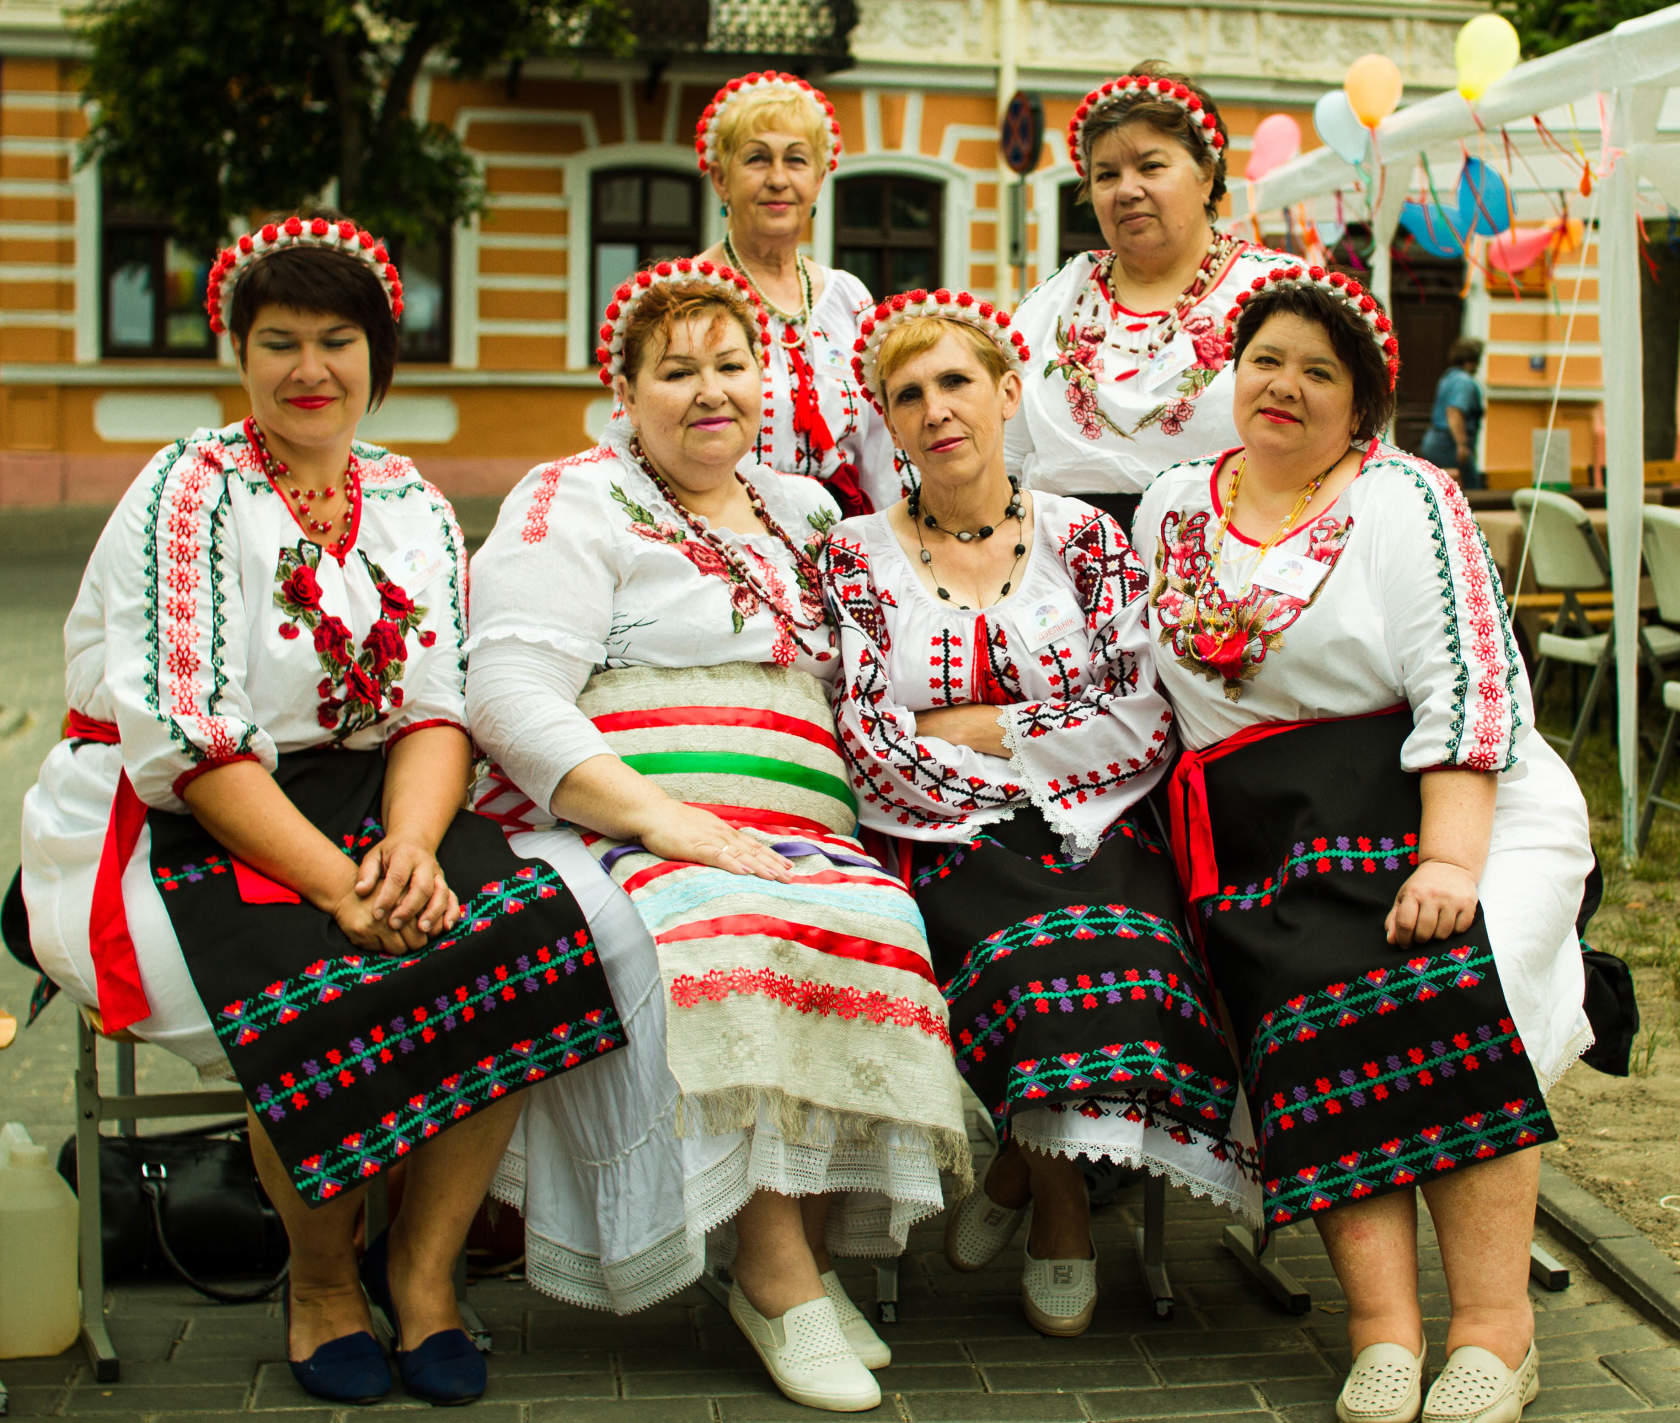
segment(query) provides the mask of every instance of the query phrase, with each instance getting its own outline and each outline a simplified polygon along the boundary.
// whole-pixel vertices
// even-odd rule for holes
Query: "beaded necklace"
[[[927,567],[934,582],[936,595],[944,602],[952,602],[950,592],[939,583],[931,552],[924,544],[922,526],[948,535],[964,543],[987,540],[995,533],[995,525],[984,525],[976,530],[953,530],[943,528],[931,512],[922,512],[921,491],[919,486],[911,492],[906,501],[907,512],[917,535],[920,560]],[[1017,540],[1008,574],[999,591],[998,600],[1010,594],[1017,568],[1026,550],[1024,542],[1024,513],[1017,476],[1008,476],[1011,492],[1008,504],[1000,522],[1013,517],[1017,523]],[[959,610],[971,610],[967,604],[957,604]]]
[[[814,630],[825,626],[826,614],[818,588],[818,572],[812,559],[769,513],[757,489],[736,471],[734,476],[744,488],[756,518],[792,555],[799,592],[799,609],[793,609],[786,590],[776,579],[767,584],[729,541],[722,539],[686,508],[645,453],[638,438],[630,440],[629,452],[689,533],[712,548],[730,570],[734,580],[748,589],[759,604],[771,612],[779,632],[771,655],[778,665],[791,666],[796,659],[795,645],[819,663],[833,657],[834,633],[830,627],[826,647],[814,648],[800,636],[800,630]]]
[[[1148,342],[1141,351],[1135,351],[1142,366],[1148,364],[1177,336],[1190,313],[1208,291],[1214,277],[1223,270],[1229,260],[1243,244],[1239,239],[1216,232],[1193,277],[1177,298],[1164,321],[1153,327]],[[1081,295],[1081,304],[1088,293],[1108,293],[1111,318],[1117,318],[1118,302],[1114,299],[1112,274],[1117,259],[1115,253],[1109,252],[1099,261],[1093,274],[1094,280]],[[1076,305],[1075,313],[1076,321],[1080,313]]]
[[[809,320],[812,307],[813,287],[808,268],[802,255],[796,253],[796,265],[801,295],[800,310],[795,313],[786,312],[769,299],[734,246],[731,238],[727,232],[722,243],[726,261],[738,272],[745,276],[767,312],[784,322],[784,329],[779,339],[784,346],[792,349],[803,345],[805,338],[804,329]],[[788,340],[788,331],[794,327],[798,328],[792,340]]]
[[[290,475],[290,468],[271,453],[262,430],[253,417],[246,417],[243,428],[271,485],[279,492],[285,480],[284,497],[289,498],[296,511],[296,517],[308,532],[324,536],[330,534],[335,525],[342,521],[342,532],[337,540],[322,545],[328,554],[338,558],[348,543],[355,525],[355,516],[361,497],[358,462],[352,450],[349,455],[344,477],[345,505],[341,520],[332,518],[321,520],[311,516],[311,500],[331,500],[339,491],[329,484],[320,489],[300,489]]]

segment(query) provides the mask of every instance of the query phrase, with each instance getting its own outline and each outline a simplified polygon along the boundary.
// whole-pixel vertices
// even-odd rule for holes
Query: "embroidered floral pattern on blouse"
[[[892,644],[884,609],[898,606],[889,588],[874,589],[869,560],[860,543],[837,537],[828,541],[824,555],[826,561],[829,595],[843,612],[862,629],[869,639],[883,654],[890,652]]]
[[[1184,667],[1222,683],[1226,698],[1239,701],[1243,682],[1257,673],[1269,653],[1283,646],[1283,634],[1315,599],[1329,577],[1328,571],[1306,600],[1254,584],[1235,599],[1225,594],[1205,542],[1212,512],[1203,510],[1187,516],[1171,510],[1163,518],[1150,597],[1158,616],[1159,640]],[[1338,520],[1327,512],[1309,525],[1304,556],[1333,568],[1353,528],[1353,518]]]
[[[339,743],[366,727],[387,720],[388,710],[402,707],[405,692],[398,683],[408,660],[407,635],[417,632],[422,647],[435,643],[436,633],[418,630],[426,611],[385,575],[381,567],[361,551],[357,551],[380,596],[381,612],[357,648],[348,625],[323,609],[323,592],[317,574],[321,556],[320,545],[302,538],[295,546],[282,548],[276,570],[274,602],[287,619],[278,628],[281,636],[293,641],[307,628],[324,675],[318,685],[317,722]]]

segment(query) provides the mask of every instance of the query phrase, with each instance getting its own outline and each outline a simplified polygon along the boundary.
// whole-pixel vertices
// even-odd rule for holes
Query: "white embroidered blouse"
[[[1079,253],[1026,296],[1013,319],[1032,349],[1021,409],[1005,430],[1006,465],[1027,486],[1065,494],[1141,492],[1167,466],[1237,444],[1232,412],[1234,378],[1224,354],[1225,321],[1239,294],[1258,276],[1294,258],[1246,243],[1219,279],[1185,315],[1169,341],[1150,359],[1147,350],[1170,320],[1169,312],[1135,313],[1115,302],[1103,280],[1107,251]]]
[[[882,513],[838,524],[821,558],[823,591],[839,630],[844,671],[836,690],[837,721],[864,825],[910,839],[954,842],[1027,806],[1037,806],[1070,853],[1083,860],[1095,851],[1105,830],[1159,780],[1171,750],[1172,715],[1156,684],[1147,628],[1145,575],[1117,522],[1074,499],[1034,493],[1035,529],[1027,564],[1009,596],[982,610],[962,611],[940,602],[924,587]],[[918,712],[973,703],[997,705],[1009,757],[1004,759],[916,732]]]
[[[1427,462],[1374,441],[1355,480],[1327,510],[1278,542],[1275,558],[1294,554],[1309,568],[1290,594],[1253,584],[1260,548],[1229,528],[1215,578],[1206,577],[1208,547],[1221,514],[1216,471],[1232,453],[1189,462],[1164,472],[1142,499],[1135,527],[1139,553],[1149,571],[1159,673],[1186,745],[1199,750],[1255,723],[1353,716],[1409,703],[1415,725],[1402,750],[1402,765],[1415,772],[1449,765],[1499,773],[1515,765],[1533,719],[1496,570],[1475,521],[1455,481]]]
[[[156,454],[119,502],[92,555],[65,629],[67,703],[76,713],[118,726],[124,767],[140,799],[157,808],[184,811],[179,792],[194,776],[232,761],[254,759],[272,772],[277,755],[324,745],[371,750],[429,724],[464,726],[465,561],[461,535],[450,505],[404,458],[359,442],[352,446],[361,488],[360,510],[347,551],[335,558],[305,537],[288,504],[271,485],[241,423],[199,431]]]

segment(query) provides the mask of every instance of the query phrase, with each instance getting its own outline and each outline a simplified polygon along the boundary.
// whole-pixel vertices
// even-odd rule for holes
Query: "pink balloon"
[[[1535,229],[1511,229],[1491,239],[1486,256],[1490,265],[1508,273],[1515,274],[1531,266],[1540,258],[1557,234],[1556,225]]]
[[[1261,120],[1253,133],[1250,151],[1244,173],[1246,180],[1257,180],[1298,155],[1301,147],[1301,133],[1297,120],[1286,114],[1274,113]]]

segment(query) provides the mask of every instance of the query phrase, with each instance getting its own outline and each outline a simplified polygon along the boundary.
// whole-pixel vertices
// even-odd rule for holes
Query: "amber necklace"
[[[1255,569],[1257,573],[1266,556],[1279,541],[1290,533],[1315,496],[1324,481],[1346,455],[1343,451],[1317,476],[1302,488],[1290,512],[1259,548]],[[1209,564],[1210,575],[1216,575],[1220,563],[1227,530],[1237,505],[1241,483],[1246,467],[1246,451],[1244,451],[1233,474],[1229,494],[1221,511]],[[1246,581],[1251,585],[1253,575]]]

